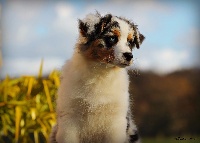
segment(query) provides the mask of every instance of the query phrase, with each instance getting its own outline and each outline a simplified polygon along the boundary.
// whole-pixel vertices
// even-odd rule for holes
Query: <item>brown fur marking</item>
[[[112,33],[118,37],[122,36],[121,35],[121,33],[119,29],[117,28],[116,28],[112,30]]]
[[[133,33],[129,33],[127,39],[129,41],[131,41],[133,38]]]
[[[95,61],[99,61],[105,63],[109,63],[113,61],[114,59],[114,50],[113,48],[107,49],[104,45],[103,41],[101,40],[95,40],[86,51],[82,51],[84,56],[89,59]]]

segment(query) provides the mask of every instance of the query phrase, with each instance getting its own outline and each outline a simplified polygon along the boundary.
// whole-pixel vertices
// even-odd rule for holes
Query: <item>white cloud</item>
[[[14,60],[12,59],[5,59],[3,65],[2,69],[0,69],[1,72],[0,77],[5,77],[7,74],[11,76],[29,75],[37,75],[40,67],[41,61],[43,59],[35,59],[37,58],[32,59],[26,58],[28,59],[23,58],[19,58]],[[49,73],[50,72],[54,69],[56,69],[60,70],[64,62],[62,59],[56,58],[52,58],[50,59],[44,59],[43,68],[43,73],[44,75]]]
[[[198,48],[199,50],[200,43],[199,38],[200,40],[200,29],[196,27],[191,27],[185,31],[184,29],[181,34],[180,32],[179,35],[177,37],[176,41],[182,45],[183,46],[187,46],[189,48]]]
[[[185,62],[189,60],[190,60],[190,58],[189,53],[185,50],[178,51],[171,48],[163,48],[159,50],[158,49],[154,50],[152,48],[150,52],[149,50],[141,54],[139,59],[136,62],[136,67],[142,70],[151,70],[161,74],[164,74],[169,73],[175,70],[178,70],[184,68]]]
[[[3,10],[2,27],[3,31],[2,36],[3,34],[3,42],[5,47],[5,45],[8,46],[10,48],[14,46],[16,50],[17,49],[21,49],[23,45],[24,46],[28,46],[27,45],[30,41],[35,39],[37,36],[34,28],[36,25],[36,21],[40,16],[42,6],[40,2],[36,2],[18,1],[8,1],[6,5],[5,4]]]
[[[17,29],[16,30],[15,37],[12,37],[15,39],[12,39],[16,41],[14,42],[20,45],[26,45],[27,43],[30,39],[30,38],[34,38],[30,35],[32,35],[31,28],[27,25],[22,25]]]
[[[56,4],[55,8],[59,18],[64,19],[70,17],[71,17],[72,13],[73,15],[74,10],[73,6],[69,5],[71,4],[68,4],[61,2],[57,4]]]
[[[77,26],[77,16],[75,16],[75,10],[73,6],[68,3],[58,2],[60,3],[56,4],[55,9],[57,16],[53,24],[54,28],[58,30],[66,32],[66,33],[71,35],[72,34],[76,33],[77,31],[76,24]]]
[[[7,1],[5,5],[3,6],[6,7],[5,10],[8,14],[13,14],[15,15],[23,21],[25,21],[35,18],[37,18],[40,13],[40,11],[43,7],[42,8],[43,4],[43,3],[39,1]]]

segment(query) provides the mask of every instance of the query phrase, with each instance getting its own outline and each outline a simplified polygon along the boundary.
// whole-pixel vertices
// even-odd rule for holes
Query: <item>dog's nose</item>
[[[132,53],[128,52],[122,54],[124,55],[124,56],[127,61],[131,61],[131,60],[133,57]]]

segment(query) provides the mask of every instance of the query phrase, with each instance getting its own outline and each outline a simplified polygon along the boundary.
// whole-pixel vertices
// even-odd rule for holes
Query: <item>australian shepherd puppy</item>
[[[50,138],[51,143],[57,142],[58,143],[134,143],[139,142],[137,133],[137,129],[132,119],[132,116],[129,110],[129,78],[125,67],[130,66],[133,60],[132,51],[134,47],[139,48],[145,37],[141,34],[140,34],[136,25],[125,18],[115,16],[108,14],[102,17],[98,12],[95,14],[88,14],[83,20],[79,20],[79,30],[80,34],[72,57],[63,67],[60,87],[58,91],[57,108],[57,124],[52,130]]]

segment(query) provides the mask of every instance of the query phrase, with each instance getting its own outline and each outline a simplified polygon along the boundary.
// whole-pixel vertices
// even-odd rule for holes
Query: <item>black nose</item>
[[[132,53],[127,52],[122,54],[124,55],[124,56],[127,61],[131,61],[131,60],[133,57]]]

